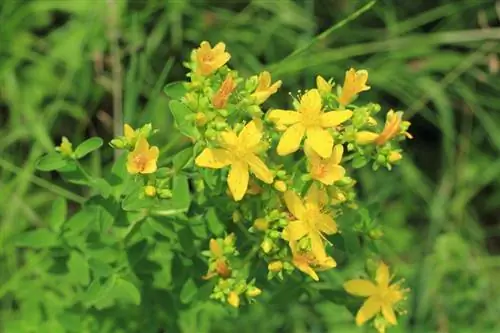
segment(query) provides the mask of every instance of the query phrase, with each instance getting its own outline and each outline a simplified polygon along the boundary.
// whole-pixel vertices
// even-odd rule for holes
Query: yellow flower
[[[328,202],[328,197],[326,193],[313,184],[308,191],[304,201],[294,192],[290,190],[284,193],[285,204],[290,212],[296,220],[291,221],[283,231],[283,238],[289,241],[293,250],[292,244],[304,237],[308,237],[310,241],[312,255],[316,258],[323,258],[325,250],[323,240],[325,234],[331,235],[337,232],[337,226],[332,217],[322,212],[322,208]]]
[[[323,252],[319,256],[315,256],[312,252],[301,252],[297,247],[297,242],[291,242],[291,248],[293,256],[292,262],[298,269],[304,273],[309,275],[313,280],[317,281],[320,279],[315,271],[321,271],[336,267],[336,261],[331,257],[327,256],[323,248]]]
[[[254,98],[256,104],[260,105],[266,101],[272,94],[276,93],[279,88],[283,85],[281,80],[276,81],[275,83],[271,84],[271,74],[265,70],[264,72],[260,73],[258,77],[258,85],[254,92],[250,95]]]
[[[290,125],[285,131],[279,142],[277,149],[278,154],[282,156],[292,153],[298,150],[304,136],[308,137],[306,141],[313,150],[323,158],[327,158],[331,155],[333,144],[333,136],[325,129],[337,126],[352,117],[352,111],[346,110],[339,111],[323,112],[321,97],[317,89],[313,89],[305,93],[302,97],[297,111],[281,110],[277,109],[273,110],[269,113],[269,119],[281,127],[286,125]]]
[[[203,41],[198,49],[195,50],[196,68],[196,72],[204,76],[208,76],[218,69],[225,65],[231,57],[229,53],[225,52],[225,44],[221,42],[217,43],[213,49],[208,41]]]
[[[236,87],[236,84],[231,74],[228,74],[228,75],[225,79],[221,85],[221,86],[214,96],[212,100],[212,105],[217,109],[221,109],[225,108],[226,105],[230,95]]]
[[[381,262],[378,267],[376,273],[376,283],[363,279],[356,279],[348,281],[344,284],[344,289],[349,293],[357,296],[368,297],[356,315],[356,322],[358,326],[363,324],[381,312],[387,322],[393,325],[397,324],[396,316],[394,312],[394,306],[403,299],[403,292],[398,284],[394,284],[390,285],[390,281],[389,268],[385,263]]]
[[[158,147],[154,146],[151,147],[145,138],[140,137],[135,146],[134,150],[128,154],[127,165],[127,171],[131,174],[138,174],[136,173],[147,174],[154,173],[157,169],[157,162],[159,155],[159,151]]]
[[[261,159],[256,155],[256,151],[262,138],[262,125],[260,121],[255,120],[248,123],[243,129],[238,136],[232,131],[226,131],[221,133],[221,148],[205,148],[195,161],[197,166],[218,169],[231,165],[228,177],[228,186],[234,200],[238,201],[242,199],[248,187],[249,181],[249,169],[258,178],[264,182],[270,184],[273,182],[273,175]]]
[[[346,105],[352,100],[354,96],[363,91],[369,90],[371,88],[366,85],[368,78],[368,72],[365,70],[356,70],[352,68],[346,72],[341,94],[339,98],[339,103],[342,105]]]
[[[63,136],[62,139],[61,143],[59,147],[57,147],[57,150],[64,156],[71,157],[71,156],[73,153],[72,144],[68,139],[68,138]]]
[[[356,134],[356,139],[357,143],[362,144],[368,144],[373,142],[378,145],[382,145],[402,133],[409,138],[413,137],[407,132],[402,132],[401,128],[402,122],[403,124],[402,118],[403,112],[395,112],[391,109],[386,116],[386,120],[384,128],[380,134],[375,133],[368,131],[361,131]]]
[[[326,185],[331,185],[335,182],[343,178],[345,174],[345,169],[339,165],[342,158],[343,152],[344,150],[342,145],[339,144],[334,146],[331,156],[329,158],[325,159],[322,158],[317,154],[307,145],[306,145],[304,150],[308,158],[309,164],[309,172],[312,178],[321,182]]]
[[[316,85],[321,95],[325,95],[330,93],[332,89],[333,85],[325,80],[322,76],[318,75],[316,78]]]

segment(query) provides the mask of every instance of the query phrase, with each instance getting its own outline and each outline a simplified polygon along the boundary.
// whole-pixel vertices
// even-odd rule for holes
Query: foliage
[[[331,331],[356,332],[351,312],[334,304],[342,296],[333,291],[293,296],[305,288],[298,280],[275,285],[284,291],[271,295],[262,294],[258,303],[242,308],[236,317],[222,305],[201,303],[192,309],[174,302],[175,295],[165,290],[141,290],[141,306],[138,306],[136,271],[146,275],[159,269],[154,263],[164,262],[162,283],[169,284],[168,271],[184,276],[183,265],[164,244],[145,260],[140,253],[148,253],[150,244],[143,244],[126,257],[115,237],[124,236],[130,231],[124,225],[118,234],[111,234],[101,246],[84,253],[78,235],[88,229],[88,237],[105,237],[106,223],[97,226],[96,219],[77,213],[80,205],[100,219],[115,220],[116,205],[111,199],[119,190],[120,169],[109,170],[114,151],[106,145],[79,160],[70,170],[55,154],[47,167],[61,169],[68,186],[55,173],[36,172],[38,157],[53,151],[63,135],[76,145],[89,137],[102,136],[107,143],[113,138],[112,108],[122,110],[125,121],[136,126],[151,121],[160,131],[155,135],[163,161],[190,145],[174,127],[163,85],[184,78],[181,62],[201,40],[225,41],[232,53],[231,65],[246,77],[265,68],[284,83],[280,91],[268,101],[270,107],[287,105],[287,92],[314,86],[315,73],[340,79],[347,67],[368,68],[373,89],[363,93],[364,98],[405,110],[412,119],[412,133],[416,139],[409,141],[405,150],[409,153],[391,173],[358,170],[353,174],[359,181],[360,203],[383,229],[384,240],[380,242],[383,257],[397,268],[398,275],[406,277],[412,290],[408,315],[400,318],[399,332],[496,331],[498,306],[498,220],[498,136],[496,132],[498,88],[495,74],[498,28],[486,28],[498,19],[491,1],[418,2],[398,3],[382,0],[356,19],[319,38],[314,37],[365,4],[358,2],[274,2],[258,1],[230,4],[203,2],[111,2],[5,1],[1,3],[0,111],[0,198],[8,198],[0,201],[0,322],[6,332],[100,331],[153,331],[159,322],[173,324],[171,313],[183,312],[176,318],[180,331],[276,331],[314,332],[326,327]],[[336,274],[324,273],[318,289],[340,289],[342,282],[360,273],[360,262]],[[138,262],[137,266],[115,267],[108,262],[117,255],[102,249],[120,249],[122,263]],[[168,231],[159,228],[171,221],[171,215],[157,217],[162,221],[153,232],[168,238]],[[121,220],[132,224],[142,217],[134,215],[131,208]],[[73,238],[77,245],[61,244],[62,233]],[[182,294],[184,300],[191,298],[191,281]],[[136,235],[147,223],[142,222],[129,232]],[[152,308],[161,306],[160,318],[154,318]],[[86,287],[95,273],[99,282]],[[366,221],[365,209],[356,220]],[[201,245],[184,242],[186,249]],[[211,290],[201,290],[197,295],[209,295]],[[354,312],[361,303],[348,305]],[[294,297],[300,301],[290,305],[289,298]],[[144,303],[144,299],[155,299],[153,304]],[[110,180],[111,189],[101,179]],[[108,199],[96,199],[109,193]]]

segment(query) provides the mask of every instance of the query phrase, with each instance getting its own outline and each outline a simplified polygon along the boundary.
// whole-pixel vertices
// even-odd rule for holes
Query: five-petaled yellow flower
[[[371,88],[366,85],[368,78],[368,72],[365,70],[356,70],[352,68],[346,72],[341,94],[339,98],[339,103],[342,105],[347,105],[354,97],[356,95],[363,91],[369,90]]]
[[[317,180],[326,185],[332,185],[336,181],[341,180],[344,176],[346,171],[343,167],[339,165],[341,161],[344,149],[342,145],[339,144],[334,146],[331,156],[329,158],[325,159],[322,158],[317,154],[306,144],[304,150],[308,158],[309,164],[309,172],[312,178],[313,179]]]
[[[319,257],[312,254],[312,252],[303,252],[297,247],[297,242],[292,241],[290,245],[292,252],[293,257],[292,262],[299,270],[310,276],[314,280],[318,282],[319,278],[316,271],[321,271],[336,267],[336,261],[331,257],[326,255],[326,252],[322,251],[324,252]]]
[[[308,237],[311,247],[311,253],[313,257],[318,259],[326,256],[323,242],[324,234],[330,235],[337,232],[337,226],[332,217],[322,211],[322,209],[328,200],[328,196],[324,191],[319,189],[316,184],[313,184],[308,191],[304,201],[293,191],[289,190],[284,194],[285,203],[288,209],[295,219],[289,222],[283,233],[283,238],[291,243],[290,245],[304,237]]]
[[[135,145],[135,149],[128,154],[127,165],[127,171],[131,174],[147,174],[154,173],[157,169],[157,162],[159,155],[159,151],[158,147],[154,146],[150,147],[149,143],[144,137],[140,137]]]
[[[265,71],[260,73],[258,77],[258,83],[257,87],[251,95],[251,97],[255,99],[255,103],[259,105],[265,102],[272,94],[276,93],[279,88],[283,85],[281,79],[272,84],[271,75],[269,72]]]
[[[356,279],[348,281],[344,284],[344,289],[349,293],[357,296],[368,297],[356,315],[356,321],[357,325],[361,325],[372,318],[376,315],[381,312],[386,321],[393,326],[397,324],[396,316],[394,310],[394,306],[403,299],[403,291],[398,283],[390,285],[390,275],[388,266],[382,262],[378,266],[376,273],[376,283],[363,279]]]
[[[323,112],[321,96],[317,89],[312,89],[305,93],[302,97],[297,111],[281,110],[277,109],[273,110],[269,113],[269,119],[281,127],[286,125],[290,125],[285,131],[280,140],[277,149],[278,154],[282,156],[292,153],[298,150],[304,136],[306,136],[306,142],[315,152],[323,158],[330,157],[334,143],[332,135],[328,132],[327,128],[335,127],[352,117],[352,111],[347,110]]]
[[[218,169],[231,165],[228,177],[228,186],[234,200],[238,201],[242,199],[248,187],[249,181],[249,169],[258,178],[264,182],[270,184],[273,182],[273,175],[266,165],[257,155],[260,141],[263,135],[261,122],[255,120],[248,123],[238,135],[232,131],[226,131],[221,133],[220,138],[220,144],[222,148],[205,148],[195,161],[197,166]]]
[[[204,76],[208,76],[218,69],[225,65],[229,60],[231,56],[228,52],[225,52],[225,44],[221,42],[217,43],[213,49],[208,41],[203,41],[198,49],[195,50],[196,72]]]
[[[395,112],[391,109],[386,116],[386,120],[384,128],[380,134],[375,133],[368,131],[361,131],[356,134],[356,141],[360,144],[368,144],[373,142],[378,145],[382,145],[402,133],[406,136],[411,139],[413,137],[407,132],[402,132],[401,128],[403,112]]]

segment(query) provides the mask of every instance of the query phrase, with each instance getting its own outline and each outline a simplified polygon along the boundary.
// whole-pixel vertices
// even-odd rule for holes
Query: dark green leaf
[[[173,159],[173,164],[174,168],[177,172],[183,169],[186,165],[192,161],[193,157],[193,147],[189,147],[177,153]]]
[[[83,285],[87,285],[90,279],[89,270],[89,266],[87,261],[81,253],[77,251],[73,251],[70,256],[70,258],[68,261],[68,266],[69,274],[73,280]]]
[[[224,224],[220,221],[219,217],[217,216],[215,208],[210,208],[205,215],[209,230],[215,235],[218,236],[222,235],[224,232],[225,228]]]
[[[39,170],[44,171],[49,171],[58,170],[64,167],[68,164],[68,161],[63,158],[60,154],[56,153],[53,153],[42,156],[37,162],[36,168]]]
[[[78,146],[75,150],[75,157],[78,159],[82,158],[93,151],[97,150],[98,149],[103,145],[103,141],[101,138],[97,137],[93,137],[86,140],[79,145]]]

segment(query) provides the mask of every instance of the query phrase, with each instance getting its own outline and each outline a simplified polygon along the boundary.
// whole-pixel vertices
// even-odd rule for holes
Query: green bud
[[[258,77],[259,76],[255,75],[246,80],[245,85],[245,90],[249,92],[253,92],[257,87],[258,83]]]
[[[289,262],[285,261],[283,264],[283,269],[289,272],[294,270],[294,266]]]
[[[343,178],[336,182],[336,185],[343,187],[345,186],[349,186],[353,185],[354,181],[351,177],[343,177]]]
[[[282,170],[280,170],[276,173],[276,177],[281,179],[285,179],[287,175],[286,171]]]
[[[263,115],[263,113],[260,107],[256,105],[252,105],[247,108],[247,113],[253,118],[261,118]]]
[[[220,121],[216,121],[215,124],[215,128],[220,131],[221,130],[223,130],[227,128],[228,126],[226,122]]]
[[[381,155],[378,155],[376,159],[376,161],[380,164],[385,164],[387,160],[385,156]]]
[[[140,128],[139,131],[140,135],[141,135],[147,138],[148,137],[152,134],[154,133],[153,128],[151,123],[149,123]]]
[[[110,144],[111,147],[115,149],[125,149],[127,146],[127,142],[125,141],[121,138],[114,138],[116,139],[112,139],[109,144]]]
[[[217,136],[217,132],[214,129],[210,128],[206,130],[205,135],[209,140],[215,140]]]
[[[161,198],[164,199],[168,199],[172,198],[172,194],[171,190],[167,189],[160,189],[157,191],[157,195]]]
[[[279,210],[275,209],[271,211],[268,215],[269,219],[274,220],[280,218],[281,214]]]
[[[304,174],[301,176],[301,180],[305,182],[311,181],[312,178],[311,178],[310,174]]]
[[[384,235],[384,234],[381,229],[376,228],[369,231],[369,237],[375,240],[377,240],[381,239]]]
[[[271,230],[268,235],[272,238],[275,239],[281,238],[281,232],[275,230]]]
[[[219,115],[225,118],[229,115],[228,110],[224,109],[218,109],[217,111]]]

